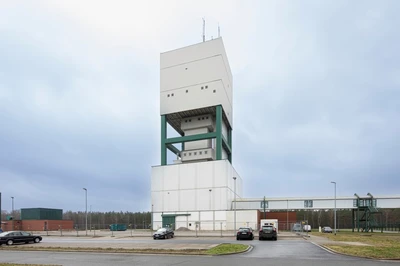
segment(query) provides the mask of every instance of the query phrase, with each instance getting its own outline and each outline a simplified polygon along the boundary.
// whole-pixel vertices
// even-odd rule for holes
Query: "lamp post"
[[[333,185],[334,183],[334,233],[336,236],[336,182],[332,181],[331,182]]]
[[[12,210],[11,214],[12,218],[12,230],[15,230],[14,225],[14,197],[13,196],[11,197],[12,201]]]
[[[209,189],[209,193],[210,191],[209,196],[209,209],[211,212],[212,207],[211,202],[211,195],[212,189]]]
[[[92,229],[92,205],[90,205],[90,212],[89,210],[90,214],[89,224],[90,232]]]
[[[154,206],[152,203],[151,208],[151,226],[150,231],[152,236],[153,226],[153,210]]]
[[[85,223],[86,237],[88,233],[87,230],[87,225],[88,221],[87,212],[87,189],[85,188],[82,189],[85,190]]]
[[[233,176],[234,184],[234,235],[236,235],[236,179],[238,178],[234,177]]]

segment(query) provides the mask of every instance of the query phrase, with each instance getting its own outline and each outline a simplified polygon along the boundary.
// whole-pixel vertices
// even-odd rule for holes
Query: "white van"
[[[304,225],[303,227],[303,231],[307,232],[311,232],[311,225]]]

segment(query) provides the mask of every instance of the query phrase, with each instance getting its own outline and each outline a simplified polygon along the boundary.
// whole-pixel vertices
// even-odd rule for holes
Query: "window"
[[[216,93],[216,90],[213,90],[213,93]]]
[[[182,154],[185,156],[186,156],[186,153]]]
[[[188,93],[188,90],[186,90],[186,93]]]
[[[201,120],[201,118],[198,118],[198,120]]]
[[[197,152],[194,152],[194,155],[197,155]]]
[[[206,154],[209,152],[207,151],[203,152]]]
[[[172,93],[171,96],[174,96],[174,93]]]
[[[189,120],[185,120],[185,123],[189,122],[187,121]]]
[[[170,97],[170,94],[168,94],[167,97]]]
[[[201,89],[203,90],[204,88],[202,85]]]
[[[202,155],[202,151],[201,152],[200,150],[199,155]]]
[[[206,119],[209,119],[207,115]]]
[[[202,117],[202,120],[204,120],[204,117]]]
[[[191,156],[191,153],[189,153],[189,156]]]
[[[206,90],[208,87],[209,86],[205,86]]]
[[[191,122],[191,119],[189,119],[189,122]]]
[[[313,200],[304,200],[304,207],[307,208],[312,208],[313,206]]]

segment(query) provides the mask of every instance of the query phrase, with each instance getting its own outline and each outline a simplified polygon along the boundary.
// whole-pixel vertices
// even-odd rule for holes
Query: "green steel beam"
[[[181,151],[172,144],[167,144],[166,146],[170,151],[179,156]]]
[[[221,160],[222,158],[222,122],[223,124],[222,117],[222,107],[223,106],[219,105],[217,106],[216,107],[216,144],[215,142],[216,148],[216,160]]]
[[[222,134],[222,143],[223,147],[229,156],[231,154],[231,150],[230,146],[228,142]]]
[[[166,117],[167,116],[163,115],[161,117],[161,165],[167,165],[167,149],[166,145],[167,135],[167,126]]]
[[[207,133],[194,135],[179,137],[170,138],[165,140],[165,144],[174,144],[178,143],[195,141],[209,139],[216,138],[217,136],[216,132],[209,132],[211,133]]]

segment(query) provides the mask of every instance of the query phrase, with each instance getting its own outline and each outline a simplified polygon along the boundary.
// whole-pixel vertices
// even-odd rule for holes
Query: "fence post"
[[[220,222],[220,233],[222,239],[222,222]]]

